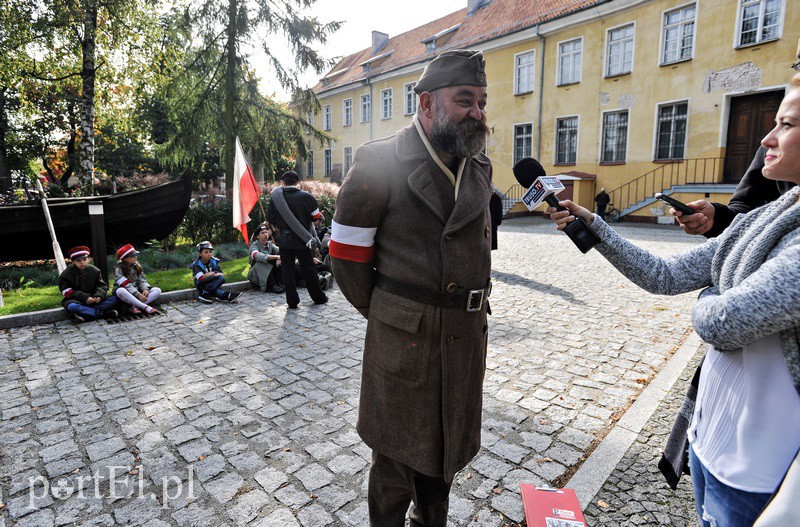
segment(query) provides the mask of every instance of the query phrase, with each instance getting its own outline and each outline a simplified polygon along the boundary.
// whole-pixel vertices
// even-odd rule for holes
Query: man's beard
[[[469,117],[457,124],[450,120],[440,105],[437,105],[435,116],[429,139],[433,147],[437,150],[449,153],[457,158],[465,158],[472,157],[484,150],[486,142],[486,137],[489,131],[485,123]]]

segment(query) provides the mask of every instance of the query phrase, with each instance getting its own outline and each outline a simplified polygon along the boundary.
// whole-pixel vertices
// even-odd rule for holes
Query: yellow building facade
[[[390,135],[409,123],[417,102],[411,89],[427,62],[444,49],[468,47],[485,51],[488,85],[487,121],[492,131],[486,149],[493,162],[495,187],[510,197],[520,194],[511,170],[516,160],[529,155],[538,159],[549,174],[560,174],[575,200],[588,207],[602,186],[611,194],[613,204],[630,218],[654,222],[661,202],[652,203],[652,193],[662,191],[687,202],[700,196],[725,203],[756,151],[760,138],[771,128],[775,112],[793,72],[788,66],[796,59],[800,29],[800,2],[789,0],[656,0],[577,1],[565,8],[560,0],[531,7],[521,0],[471,0],[465,9],[391,39],[381,34],[373,35],[373,47],[343,59],[315,89],[324,110],[312,117],[314,125],[336,137],[333,146],[311,145],[314,157],[300,168],[307,177],[335,179],[345,173],[359,144]],[[446,45],[431,49],[430,38],[446,31]],[[369,97],[369,109],[364,108],[364,97]]]

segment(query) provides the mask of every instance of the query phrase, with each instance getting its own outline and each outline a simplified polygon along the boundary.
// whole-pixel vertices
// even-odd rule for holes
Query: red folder
[[[587,527],[584,517],[574,490],[566,488],[562,489],[554,489],[538,488],[530,484],[521,484],[522,499],[528,527]]]

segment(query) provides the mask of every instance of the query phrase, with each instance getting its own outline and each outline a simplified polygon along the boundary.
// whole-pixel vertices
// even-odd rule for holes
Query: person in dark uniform
[[[480,448],[482,393],[488,333],[487,314],[490,285],[492,223],[490,213],[492,165],[483,152],[487,133],[485,105],[487,101],[485,63],[481,51],[453,50],[444,52],[428,64],[414,90],[419,96],[418,110],[411,123],[393,136],[361,145],[337,199],[330,248],[335,277],[344,296],[368,320],[364,346],[361,389],[357,431],[373,452],[368,488],[369,521],[372,527],[404,527],[408,514],[412,526],[440,527],[446,525],[450,490],[455,473],[466,466]]]
[[[606,208],[610,202],[610,198],[609,194],[605,192],[605,188],[602,187],[600,192],[595,196],[594,200],[597,206],[597,212],[600,217],[604,219],[605,215]]]
[[[501,225],[503,217],[503,206],[502,199],[498,191],[493,191],[490,200],[489,204],[492,229],[492,235],[491,250],[498,250],[498,227]]]
[[[289,225],[278,209],[273,198],[270,202],[267,212],[267,220],[276,231],[276,241],[279,248],[283,285],[286,295],[286,301],[289,309],[296,309],[299,303],[295,277],[295,260],[299,263],[301,273],[305,281],[310,295],[315,304],[324,304],[329,300],[320,287],[313,261],[312,251],[293,229]],[[300,179],[298,174],[293,171],[286,171],[281,178],[282,189],[275,190],[281,190],[291,213],[303,226],[309,225],[315,219],[321,216],[316,200],[311,194],[300,189],[296,186]]]

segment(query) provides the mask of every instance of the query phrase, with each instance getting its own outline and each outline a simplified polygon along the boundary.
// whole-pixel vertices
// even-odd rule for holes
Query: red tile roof
[[[317,94],[410,65],[428,61],[443,50],[464,48],[504,36],[600,3],[605,0],[493,0],[468,16],[466,8],[455,12],[389,39],[387,44],[373,54],[370,47],[344,58],[325,75],[329,78],[326,86],[320,81],[313,89]],[[429,52],[421,41],[458,24],[462,24],[454,33],[447,35],[446,43]],[[372,58],[392,52],[389,56],[377,62],[369,72],[360,65]]]

